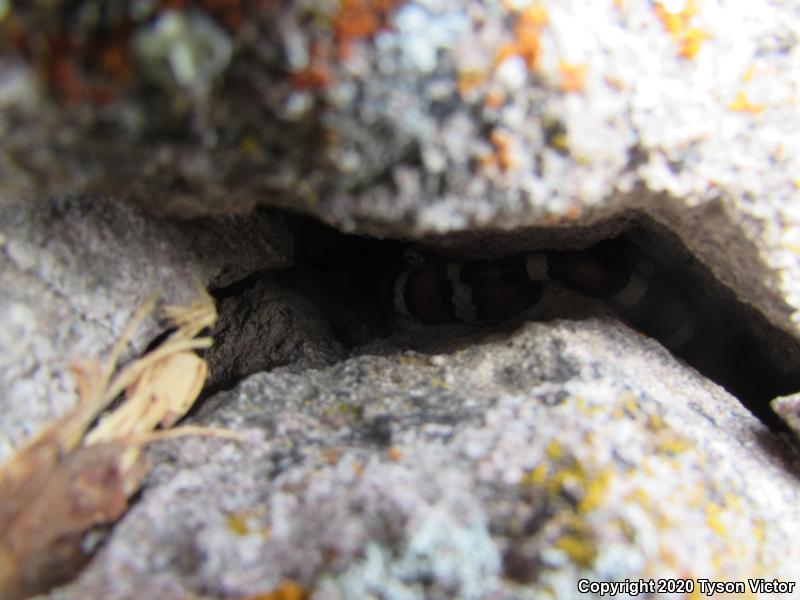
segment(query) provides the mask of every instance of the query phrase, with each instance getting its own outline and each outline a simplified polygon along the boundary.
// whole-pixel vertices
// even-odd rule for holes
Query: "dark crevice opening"
[[[503,232],[501,245],[474,233],[466,242],[448,243],[447,237],[418,244],[345,234],[311,219],[291,215],[287,217],[295,239],[296,255],[293,267],[278,271],[260,271],[225,287],[212,290],[220,315],[213,348],[207,353],[212,375],[203,397],[232,387],[249,374],[287,365],[302,368],[328,365],[347,358],[354,349],[395,333],[398,318],[391,297],[392,283],[406,263],[409,247],[430,255],[460,260],[466,264],[474,260],[499,261],[505,254],[498,248],[513,248],[514,257],[555,246],[535,241],[549,238],[527,230],[519,233],[514,244],[515,232]],[[665,287],[676,286],[690,304],[699,342],[672,351],[675,356],[726,389],[773,431],[785,428],[768,404],[773,398],[800,390],[800,342],[768,321],[760,312],[738,300],[733,292],[716,280],[708,269],[687,251],[671,232],[639,215],[629,215],[605,227],[606,234],[644,252],[669,276]],[[602,225],[589,234],[556,233],[557,248],[584,248],[597,243],[597,231],[605,231]],[[472,328],[454,327],[451,332],[468,344],[482,337]],[[547,314],[540,318],[579,318],[593,315],[566,307],[563,314]],[[487,336],[508,331],[513,319],[484,328]],[[448,340],[458,347],[458,340]]]

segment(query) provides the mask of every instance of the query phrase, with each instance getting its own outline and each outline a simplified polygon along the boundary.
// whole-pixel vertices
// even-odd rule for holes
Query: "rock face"
[[[798,579],[796,468],[779,457],[787,450],[728,394],[676,362],[662,347],[610,319],[531,323],[488,337],[476,330],[420,328],[358,350],[353,357],[332,367],[295,372],[285,369],[253,375],[233,390],[216,395],[195,420],[247,432],[244,444],[195,440],[165,443],[152,454],[157,465],[145,493],[80,579],[53,597],[182,597],[196,593],[234,597],[272,590],[287,576],[312,589],[318,598],[493,598],[584,597],[576,588],[577,579],[616,580],[658,577],[703,577],[722,581],[760,575]]]
[[[260,202],[291,207],[354,231],[405,237],[467,230],[484,232],[550,225],[586,225],[630,211],[643,212],[670,228],[720,279],[782,328],[797,332],[800,276],[793,267],[797,248],[800,147],[790,132],[800,128],[795,91],[800,82],[799,30],[793,4],[761,0],[733,5],[719,0],[594,1],[481,3],[457,0],[363,2],[352,0],[323,4],[309,0],[281,4],[201,3],[178,12],[149,5],[106,13],[65,6],[59,16],[52,4],[15,9],[0,33],[0,44],[15,52],[0,64],[5,82],[0,127],[5,147],[0,164],[7,189],[16,193],[99,190],[163,212],[184,215],[242,211]],[[42,28],[66,47],[48,47],[26,62]],[[36,93],[36,73],[41,73],[59,105]]]
[[[81,10],[82,2],[60,5],[65,20],[53,19],[54,2],[0,9],[0,433],[0,459],[75,401],[69,362],[104,355],[140,302],[155,291],[171,303],[190,299],[198,281],[212,290],[220,315],[206,396],[188,422],[232,428],[246,435],[241,444],[203,437],[161,442],[148,451],[154,467],[138,500],[78,579],[51,594],[53,598],[317,597],[322,598],[580,598],[577,580],[800,578],[797,441],[765,427],[732,396],[594,302],[572,296],[554,298],[522,320],[491,329],[416,326],[389,319],[354,271],[359,264],[379,275],[394,238],[464,258],[498,257],[543,248],[582,248],[635,227],[632,240],[680,276],[675,281],[716,301],[764,345],[763,359],[781,369],[796,369],[800,335],[800,178],[796,92],[800,85],[800,31],[791,2],[589,0],[483,3],[459,0],[300,2],[288,3],[136,3],[136,14]],[[282,209],[314,216],[343,230],[384,238],[366,242],[322,233]],[[164,331],[153,318],[134,339],[125,359],[138,355]],[[773,403],[789,424],[798,427],[796,394]]]
[[[8,458],[12,448],[75,402],[74,384],[68,374],[71,361],[103,355],[112,345],[139,304],[154,292],[170,303],[191,301],[198,284],[223,285],[259,268],[286,266],[291,261],[292,241],[281,220],[262,213],[245,220],[233,218],[199,221],[186,225],[145,218],[138,210],[108,199],[85,197],[34,203],[3,199],[0,205],[0,337],[0,458]],[[161,331],[153,318],[137,336],[126,357],[139,353]]]

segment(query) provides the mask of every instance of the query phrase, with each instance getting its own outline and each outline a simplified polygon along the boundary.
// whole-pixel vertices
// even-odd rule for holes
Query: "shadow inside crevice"
[[[212,290],[220,315],[213,346],[208,355],[211,375],[203,397],[231,387],[249,374],[291,364],[318,368],[346,359],[354,349],[388,337],[402,345],[404,339],[392,301],[392,281],[404,267],[404,255],[410,243],[345,234],[305,217],[287,216],[296,244],[295,266],[282,270],[257,272],[230,285]],[[679,242],[677,236],[648,218],[629,214],[618,224],[603,229],[637,246],[663,267],[684,296],[689,298],[699,341],[672,354],[736,396],[748,410],[772,430],[782,430],[785,426],[768,405],[774,397],[800,390],[800,341],[771,324],[758,310],[743,303]],[[521,316],[489,327],[451,325],[442,327],[441,334],[433,335],[437,348],[405,348],[438,353],[457,351],[491,337],[511,335],[525,320],[579,319],[615,314],[603,301],[571,293],[527,311]],[[472,234],[473,243],[444,244],[443,257],[471,260],[482,251],[495,258],[498,246],[489,234],[485,239]],[[519,233],[527,251],[541,250],[528,229]],[[576,230],[573,236],[578,247],[597,234]],[[503,233],[505,247],[519,249],[511,231]],[[559,231],[559,248],[568,247],[569,232]],[[429,244],[415,247],[426,252],[437,252]]]

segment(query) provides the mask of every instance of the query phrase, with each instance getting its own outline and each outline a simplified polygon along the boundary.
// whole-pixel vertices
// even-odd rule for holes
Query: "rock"
[[[299,372],[286,368],[251,376],[203,407],[195,421],[246,432],[246,443],[189,439],[163,443],[150,454],[155,466],[141,499],[80,578],[50,597],[177,598],[195,594],[243,597],[270,591],[288,577],[314,592],[314,598],[535,598],[549,592],[560,598],[579,598],[577,579],[608,580],[666,577],[739,580],[745,572],[798,580],[796,497],[797,466],[779,438],[771,434],[730,395],[677,362],[665,349],[610,318],[525,324],[513,331],[487,333],[463,328],[418,328],[360,349],[355,356],[330,367]]]
[[[300,266],[289,270],[261,272],[226,289],[217,290],[216,297],[220,320],[214,331],[214,346],[206,352],[206,358],[210,366],[208,388],[231,387],[246,375],[293,363],[296,368],[318,367],[343,360],[353,346],[370,338],[369,324],[363,318],[366,308],[359,309],[359,304],[364,304],[354,294],[347,296],[348,303],[338,294],[335,286],[320,273]]]
[[[413,3],[297,2],[248,8],[239,2],[178,12],[137,5],[129,13],[80,11],[81,2],[53,18],[51,5],[13,8],[16,25],[0,41],[15,51],[38,35],[44,22],[52,39],[65,39],[68,51],[44,53],[32,61],[4,59],[1,129],[6,149],[0,156],[4,183],[16,196],[44,189],[59,195],[69,189],[98,190],[166,213],[188,215],[243,211],[261,202],[300,210],[352,231],[407,238],[463,231],[486,233],[546,226],[591,226],[589,233],[566,235],[572,245],[598,238],[597,223],[640,212],[668,228],[743,301],[759,308],[777,326],[797,335],[800,321],[800,270],[796,269],[800,146],[787,132],[800,126],[794,104],[800,66],[799,33],[792,5],[761,0],[732,6],[720,1],[593,2],[588,0],[486,4],[461,0],[420,0]],[[36,71],[42,75],[51,95],[31,101]],[[547,245],[537,236],[526,238],[526,249]]]
[[[75,402],[74,384],[67,369],[72,361],[104,356],[120,334],[134,310],[150,294],[157,293],[167,302],[191,301],[198,285],[224,285],[258,268],[285,266],[291,262],[292,240],[279,219],[262,212],[245,221],[241,218],[207,219],[188,224],[150,219],[134,208],[105,198],[83,197],[40,202],[3,200],[0,206],[0,342],[0,460],[8,457],[12,448]],[[135,337],[126,359],[139,352],[162,330],[153,318]]]
[[[668,577],[737,580],[750,573],[798,581],[797,452],[785,433],[771,432],[728,393],[597,307],[572,297],[528,315],[546,323],[510,323],[489,331],[459,327],[391,328],[346,272],[355,262],[380,275],[385,251],[361,245],[351,254],[299,227],[280,208],[313,216],[349,232],[401,240],[467,258],[507,255],[543,248],[581,248],[623,232],[759,342],[759,360],[792,375],[800,359],[799,142],[795,90],[800,84],[800,34],[791,2],[648,2],[419,0],[414,2],[192,3],[185,11],[139,2],[118,11],[89,11],[82,2],[0,7],[0,249],[0,458],[75,401],[68,363],[105,354],[140,301],[155,291],[170,301],[186,301],[198,281],[212,288],[222,313],[206,396],[189,421],[243,431],[244,444],[197,437],[160,443],[149,452],[154,467],[140,497],[78,580],[51,594],[51,598],[179,598],[313,593],[318,598],[579,598],[576,581]],[[150,319],[124,357],[139,355],[163,330]],[[789,395],[772,405],[796,429],[797,398]],[[295,240],[315,247],[298,249],[302,265],[292,264]]]
[[[771,406],[777,415],[778,414],[793,432],[800,438],[800,396],[797,394],[791,394],[793,395],[775,398],[771,403]]]

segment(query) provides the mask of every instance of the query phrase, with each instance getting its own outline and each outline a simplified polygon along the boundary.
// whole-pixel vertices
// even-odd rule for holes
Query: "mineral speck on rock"
[[[100,595],[123,598],[119,585],[149,597],[171,582],[170,598],[202,589],[213,595],[244,595],[274,588],[287,576],[314,590],[314,597],[469,598],[579,597],[577,579],[617,580],[653,576],[735,579],[743,573],[764,573],[792,580],[800,577],[791,539],[798,533],[795,472],[773,457],[777,442],[732,396],[679,365],[663,348],[608,320],[525,325],[510,337],[480,342],[459,351],[394,353],[388,340],[332,367],[295,373],[284,369],[252,376],[219,397],[215,409],[200,418],[204,423],[231,427],[249,434],[244,446],[188,440],[166,444],[153,454],[157,465],[147,491],[81,578],[54,596],[63,599]],[[388,434],[377,440],[369,432],[378,418],[387,422]],[[421,329],[414,334],[420,344],[438,344]],[[191,557],[190,576],[175,562]]]
[[[779,372],[793,382],[800,332],[800,116],[800,22],[793,2],[698,0],[376,0],[214,1],[10,3],[0,2],[0,459],[76,402],[70,362],[104,355],[143,298],[156,291],[169,301],[187,300],[199,282],[211,290],[220,312],[216,346],[206,353],[211,372],[203,399],[185,422],[231,428],[245,436],[241,444],[209,437],[161,441],[147,450],[153,467],[130,511],[119,520],[77,580],[48,594],[51,599],[122,598],[581,598],[576,581],[669,578],[800,580],[797,442],[786,432],[771,431],[728,392],[619,319],[599,300],[557,296],[547,308],[493,328],[405,323],[392,313],[393,282],[407,248],[466,261],[587,247],[625,233],[673,274],[677,289],[714,299],[703,317],[732,327],[705,346],[712,356],[743,331],[761,344],[745,345],[736,371],[756,389],[777,389],[762,373]],[[123,363],[156,346],[165,328],[151,318],[123,352]],[[771,407],[798,431],[797,395],[783,387]],[[335,234],[308,226],[301,214],[337,227]]]

